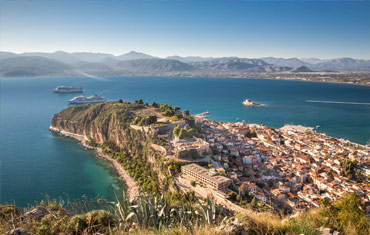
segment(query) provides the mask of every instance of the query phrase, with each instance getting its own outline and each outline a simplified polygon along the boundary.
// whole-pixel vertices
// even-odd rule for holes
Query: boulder
[[[321,227],[319,229],[320,235],[340,235],[340,232],[336,231],[332,230],[334,229]]]
[[[20,219],[22,221],[41,221],[42,218],[46,215],[50,213],[46,208],[38,206],[34,209],[30,211],[23,215]]]
[[[24,229],[20,228],[15,228],[17,229],[14,229],[7,233],[7,235],[36,235],[33,233],[31,233]]]
[[[233,235],[247,235],[249,231],[242,226],[234,223],[230,223],[219,227],[218,226],[218,231],[224,234]]]

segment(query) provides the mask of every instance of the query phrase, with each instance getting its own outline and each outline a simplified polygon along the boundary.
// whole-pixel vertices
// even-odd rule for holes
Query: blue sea
[[[189,110],[193,114],[209,111],[211,120],[235,122],[239,119],[249,123],[262,123],[268,126],[278,128],[286,124],[297,124],[315,127],[320,126],[319,131],[335,137],[347,139],[365,145],[370,139],[370,105],[360,105],[316,103],[306,103],[305,100],[321,100],[370,103],[370,87],[353,85],[292,81],[253,79],[161,77],[111,77],[107,78],[87,77],[47,77],[43,78],[0,78],[0,100],[0,203],[14,203],[22,207],[45,199],[45,193],[53,198],[61,196],[71,200],[83,197],[94,198],[98,196],[114,201],[114,192],[122,192],[124,186],[110,165],[95,157],[92,151],[84,149],[74,140],[48,131],[52,115],[69,106],[66,102],[77,94],[55,94],[51,91],[59,85],[78,85],[84,88],[84,95],[98,94],[109,100],[119,100],[132,101],[141,98],[146,102],[166,103]],[[246,107],[241,104],[247,98],[267,105],[262,107]]]

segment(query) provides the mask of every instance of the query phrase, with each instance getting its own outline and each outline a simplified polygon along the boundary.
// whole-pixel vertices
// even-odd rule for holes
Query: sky
[[[71,52],[97,52],[118,55],[134,50],[161,57],[176,55],[213,57],[233,56],[255,58],[272,56],[288,58],[293,57],[304,58],[315,57],[325,59],[344,57],[350,57],[360,59],[370,59],[370,0],[357,1],[345,0],[332,1],[276,0],[267,1],[247,0],[0,0],[0,51],[8,51],[17,53],[28,52],[52,52],[60,50]]]

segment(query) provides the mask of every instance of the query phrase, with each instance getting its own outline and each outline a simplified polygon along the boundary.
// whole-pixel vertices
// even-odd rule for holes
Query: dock
[[[205,117],[210,114],[208,111],[194,115],[192,116],[201,117]]]

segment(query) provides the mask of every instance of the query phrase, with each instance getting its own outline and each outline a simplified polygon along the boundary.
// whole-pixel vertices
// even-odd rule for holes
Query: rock
[[[46,208],[42,207],[39,206],[32,210],[28,212],[19,219],[22,221],[38,221],[38,222],[46,215],[50,213]]]
[[[9,235],[35,235],[34,233],[30,233],[26,230],[21,228],[17,228],[15,229],[14,229],[7,233]]]
[[[219,227],[217,230],[225,234],[232,235],[246,235],[248,234],[248,230],[246,230],[243,226],[232,223],[225,225]]]
[[[332,230],[334,229],[321,227],[319,229],[320,235],[340,235],[340,232],[336,231]]]
[[[55,210],[51,208],[46,210],[50,211],[48,212],[54,215],[55,216],[61,215],[59,216],[63,217],[65,216],[69,217],[72,217],[74,214],[71,212],[63,208],[59,208],[58,210]]]
[[[45,216],[49,214],[51,214],[55,217],[57,217],[59,215],[63,217],[63,216],[67,216],[69,217],[73,216],[73,213],[63,208],[61,208],[57,210],[50,208],[47,209],[39,206],[23,215],[24,216],[20,217],[20,221],[35,221],[39,222]]]

